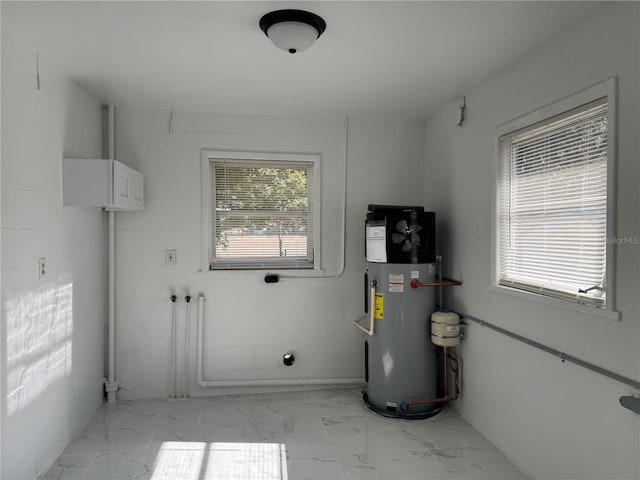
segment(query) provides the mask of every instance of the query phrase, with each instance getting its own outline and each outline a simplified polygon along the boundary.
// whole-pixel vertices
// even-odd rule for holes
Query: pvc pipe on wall
[[[347,168],[348,146],[348,118],[344,118],[344,139],[343,162],[343,186],[342,209],[342,216],[341,221],[342,229],[340,255],[339,259],[340,263],[335,274],[331,274],[280,274],[279,278],[306,278],[329,279],[338,279],[344,272],[345,268],[346,246],[346,223],[347,201]]]
[[[189,347],[189,322],[190,324],[191,296],[186,294],[185,299],[186,304],[185,323],[185,331],[184,354],[183,386],[182,393],[183,391],[183,399],[187,399],[188,381],[188,369]]]
[[[171,390],[170,399],[174,399],[176,395],[175,371],[176,343],[176,301],[177,297],[173,294],[170,299],[172,303],[171,334]]]
[[[108,379],[105,385],[108,403],[115,403],[118,386],[115,377],[115,211],[109,211],[108,214]],[[108,125],[108,159],[115,159],[115,107],[109,104],[107,117]]]
[[[365,382],[363,378],[315,378],[293,379],[241,380],[210,380],[204,378],[203,364],[204,354],[204,307],[205,297],[201,292],[198,296],[197,317],[197,353],[196,374],[199,385],[206,388],[217,387],[245,387],[268,386],[331,385],[359,385]]]
[[[279,379],[257,380],[211,380],[199,379],[198,381],[201,386],[206,388],[219,387],[247,387],[270,386],[307,386],[324,385],[328,386],[333,385],[360,385],[365,381],[361,378],[328,378],[324,379],[312,378],[304,379]]]
[[[204,303],[205,297],[201,292],[198,296],[197,310],[196,353],[196,377],[200,385],[205,386],[201,384],[204,380],[203,373],[204,341],[203,329],[204,319]]]
[[[108,381],[106,385],[107,397],[108,403],[115,403],[116,399],[117,384],[115,378],[115,211],[109,211],[108,214]]]

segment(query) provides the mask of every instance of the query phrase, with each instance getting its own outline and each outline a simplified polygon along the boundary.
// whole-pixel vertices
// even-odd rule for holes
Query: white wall
[[[116,157],[145,174],[145,211],[117,214],[117,377],[121,385],[118,398],[164,397],[170,394],[170,293],[175,292],[181,297],[177,306],[180,332],[184,332],[185,292],[195,295],[190,327],[192,352],[190,362],[189,391],[191,395],[221,394],[221,389],[201,389],[195,381],[195,296],[202,291],[206,296],[206,377],[213,379],[258,379],[363,377],[363,336],[351,323],[363,315],[364,217],[368,203],[420,203],[422,198],[424,126],[423,122],[371,119],[349,119],[346,272],[338,279],[283,279],[279,284],[264,284],[264,271],[201,271],[201,209],[200,166],[202,149],[318,153],[322,154],[322,264],[328,275],[336,272],[339,267],[344,149],[344,118],[294,118],[221,115],[175,112],[173,136],[169,136],[170,112],[116,109]],[[177,249],[177,266],[165,266],[164,251]],[[293,367],[282,366],[282,355],[291,349],[297,358]],[[183,333],[179,333],[179,358],[182,363]]]
[[[640,6],[633,2],[608,6],[594,16],[549,43],[491,81],[467,95],[468,121],[462,128],[457,127],[457,102],[431,119],[426,127],[425,205],[438,212],[438,243],[446,261],[449,275],[463,280],[463,286],[448,290],[454,308],[629,377],[640,379],[640,310],[638,302],[640,287],[640,245],[625,244],[618,246],[616,270],[617,293],[615,301],[622,318],[618,322],[490,292],[492,191],[494,184],[492,171],[494,127],[615,75],[619,81],[618,179],[616,184],[618,237],[640,236],[639,195],[638,126],[640,119],[639,71],[640,46]],[[640,416],[618,406],[618,396],[630,394],[630,387],[617,383],[471,323],[460,351],[464,361],[464,395],[456,405],[462,415],[522,470],[536,479],[639,479]]]
[[[2,160],[1,171],[2,193],[2,336],[1,340],[2,416],[2,479],[35,479],[58,457],[65,446],[84,426],[95,412],[102,400],[104,303],[103,294],[103,224],[100,212],[62,206],[61,185],[61,160],[63,156],[76,157],[101,155],[101,108],[97,101],[73,83],[56,73],[45,54],[40,55],[40,91],[36,91],[36,48],[42,46],[30,44],[3,22],[2,27]],[[38,279],[38,257],[47,258],[46,278]]]

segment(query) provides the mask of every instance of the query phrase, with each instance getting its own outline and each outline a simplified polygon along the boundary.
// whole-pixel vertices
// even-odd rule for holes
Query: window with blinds
[[[210,184],[210,232],[209,251],[210,269],[313,268],[314,264],[312,198],[314,162],[298,161],[254,160],[211,158],[209,162]]]
[[[505,286],[602,308],[606,306],[608,125],[608,103],[605,97],[549,119],[499,137],[500,167],[498,210],[498,284]]]

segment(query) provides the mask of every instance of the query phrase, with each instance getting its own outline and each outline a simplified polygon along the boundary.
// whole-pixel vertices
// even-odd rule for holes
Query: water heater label
[[[411,279],[419,279],[419,271],[411,271]]]
[[[375,296],[375,301],[374,318],[377,320],[383,320],[384,316],[384,298],[383,293],[376,293]]]
[[[389,274],[389,292],[400,293],[404,291],[404,274]]]
[[[379,226],[366,225],[366,260],[370,262],[387,263],[386,240],[386,229],[385,225]]]

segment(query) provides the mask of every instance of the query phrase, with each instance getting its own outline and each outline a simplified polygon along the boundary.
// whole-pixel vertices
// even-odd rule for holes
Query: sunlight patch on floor
[[[155,463],[151,480],[210,480],[223,478],[227,480],[287,480],[286,449],[284,444],[274,443],[186,442],[164,442],[161,447]]]

